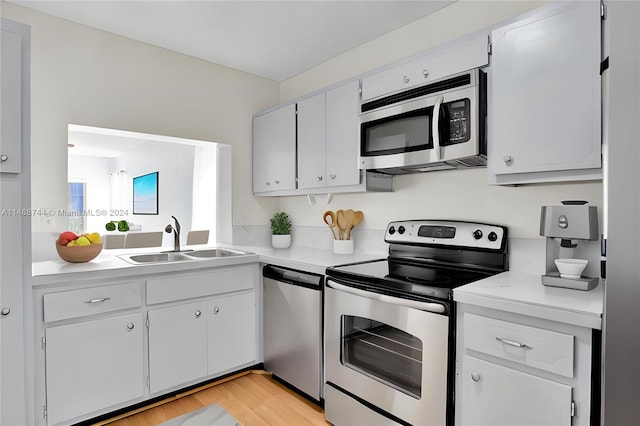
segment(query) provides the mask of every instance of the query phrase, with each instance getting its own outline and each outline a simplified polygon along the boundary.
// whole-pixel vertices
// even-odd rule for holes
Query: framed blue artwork
[[[158,215],[158,179],[159,173],[157,171],[133,178],[133,214],[148,215]]]

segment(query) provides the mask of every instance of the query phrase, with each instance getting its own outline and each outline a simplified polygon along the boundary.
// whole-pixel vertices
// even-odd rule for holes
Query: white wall
[[[232,145],[234,208],[247,213],[242,218],[248,223],[264,223],[277,205],[277,200],[253,198],[251,186],[251,122],[253,113],[279,103],[279,86],[276,82],[183,55],[60,19],[2,1],[2,16],[31,26],[32,143],[32,208],[65,208],[67,200],[67,127],[69,123],[218,142]],[[55,229],[49,229],[39,220],[33,220],[33,230],[50,232],[64,230],[56,223]]]
[[[85,209],[96,212],[101,209],[110,209],[110,178],[109,173],[112,167],[112,163],[111,159],[103,157],[97,157],[69,155],[68,160],[68,182],[83,182],[86,184],[85,189]],[[102,217],[89,215],[85,217],[85,228],[87,232],[96,232],[103,233],[106,220]],[[66,227],[66,222],[65,218],[58,218],[57,226]]]
[[[195,146],[157,142],[147,142],[124,154],[114,159],[113,165],[115,170],[126,170],[125,192],[126,208],[129,214],[123,217],[114,217],[113,220],[127,220],[135,225],[142,225],[141,231],[145,232],[154,231],[163,231],[166,225],[173,222],[171,216],[175,216],[185,230],[191,229],[193,193],[193,170]],[[132,185],[133,177],[159,171],[158,184],[158,215],[151,215],[133,214],[133,196]]]
[[[322,214],[325,210],[350,208],[362,210],[366,217],[360,228],[384,229],[389,221],[401,219],[464,219],[498,223],[509,227],[510,236],[516,238],[539,238],[539,218],[541,205],[558,205],[563,200],[574,199],[587,200],[592,205],[602,207],[602,186],[601,182],[505,187],[488,186],[487,169],[442,171],[394,177],[394,193],[336,195],[332,205],[310,206],[305,197],[289,197],[281,199],[279,209],[287,211],[298,226],[323,226]],[[290,100],[402,58],[491,26],[545,4],[545,2],[460,1],[428,17],[374,40],[322,64],[281,84],[281,101]]]

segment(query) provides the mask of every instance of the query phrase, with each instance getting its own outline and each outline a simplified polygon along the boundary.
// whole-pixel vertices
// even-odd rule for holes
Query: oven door
[[[359,169],[378,169],[406,167],[436,163],[478,155],[479,151],[479,131],[478,122],[480,118],[477,85],[436,95],[432,95],[393,105],[361,115],[361,141]]]
[[[345,410],[342,402],[340,409],[333,407],[331,397],[325,398],[325,411],[327,420],[334,424],[346,424],[355,419],[349,416],[363,410],[362,406],[401,423],[429,425],[447,425],[449,328],[450,320],[447,307],[440,303],[421,302],[383,295],[353,288],[329,279],[326,285],[325,298],[325,377],[330,394],[341,393],[340,401],[351,400],[350,410]]]

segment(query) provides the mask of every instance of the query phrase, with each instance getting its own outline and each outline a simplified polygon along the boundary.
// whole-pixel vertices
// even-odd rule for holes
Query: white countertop
[[[600,330],[602,326],[603,300],[603,282],[599,283],[595,290],[585,291],[545,286],[541,282],[541,276],[538,275],[508,271],[488,278],[465,285],[454,290],[454,300],[458,302],[525,315],[557,321]]]
[[[131,264],[117,256],[124,254],[153,253],[169,250],[165,247],[161,248],[156,247],[152,248],[111,250],[103,250],[94,260],[84,263],[68,263],[59,259],[36,262],[32,263],[33,286],[40,286],[55,283],[62,281],[113,278],[177,271],[182,271],[255,262],[262,262],[320,274],[324,274],[326,267],[342,264],[382,258],[386,258],[386,253],[355,253],[351,255],[336,254],[329,250],[315,249],[303,247],[293,247],[286,249],[274,249],[270,247],[217,245],[215,247],[229,248],[249,252],[248,256],[229,257],[176,262],[154,263],[139,265]],[[185,246],[184,249],[193,249],[200,250],[214,247],[212,246]]]

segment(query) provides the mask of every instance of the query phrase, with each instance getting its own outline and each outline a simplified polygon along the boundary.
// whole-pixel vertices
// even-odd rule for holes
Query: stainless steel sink
[[[213,249],[192,250],[188,250],[180,252],[166,252],[143,254],[121,255],[117,256],[130,263],[139,264],[176,262],[195,261],[217,258],[229,257],[247,255],[252,253],[236,250],[221,248],[211,248]]]
[[[165,253],[139,254],[140,255],[124,255],[120,257],[126,260],[129,260],[135,263],[147,263],[170,262],[179,262],[184,261],[195,260],[188,257],[183,253],[179,253],[167,252]]]
[[[204,258],[229,257],[232,256],[241,256],[249,253],[241,251],[219,248],[214,249],[209,249],[197,250],[187,253],[188,257]]]

